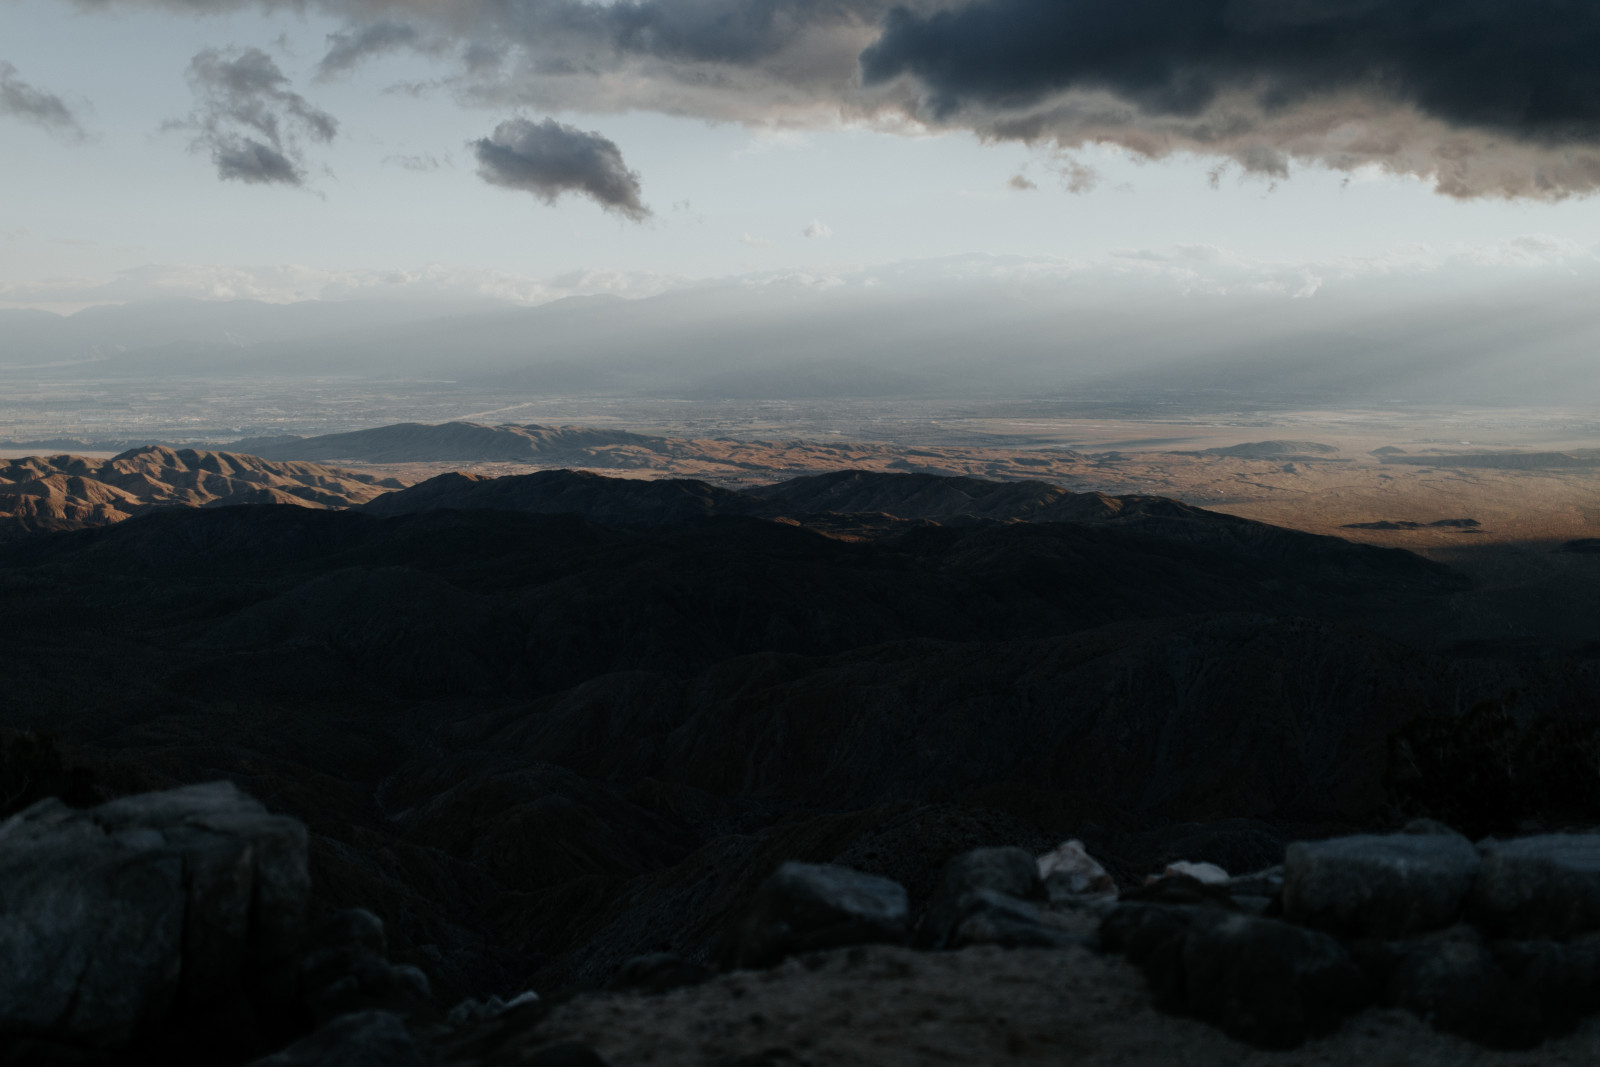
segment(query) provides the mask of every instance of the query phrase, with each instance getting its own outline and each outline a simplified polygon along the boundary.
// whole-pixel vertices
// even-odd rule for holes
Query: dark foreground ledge
[[[0,824],[0,1063],[23,1065],[246,1064],[268,1067],[590,1067],[641,1063],[723,1066],[1045,1062],[1144,1064],[1596,1064],[1600,1055],[1600,835],[1564,834],[1474,844],[1439,825],[1290,846],[1284,867],[1233,878],[1209,864],[1177,864],[1121,898],[1104,870],[1075,841],[1041,857],[1016,848],[980,849],[953,857],[932,900],[916,915],[895,881],[831,865],[784,864],[751,899],[744,919],[717,949],[724,973],[669,955],[640,957],[618,968],[609,988],[550,1003],[531,993],[440,1006],[421,971],[388,962],[383,924],[367,911],[348,910],[310,922],[305,828],[221,782],[119,799],[82,812],[48,799]]]

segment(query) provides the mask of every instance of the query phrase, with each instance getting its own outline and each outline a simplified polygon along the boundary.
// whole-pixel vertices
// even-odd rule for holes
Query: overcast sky
[[[303,0],[0,0],[0,305],[68,310],[94,302],[164,296],[306,298],[388,294],[498,297],[531,303],[578,291],[648,295],[690,280],[791,272],[820,277],[869,265],[985,253],[1112,275],[1134,263],[1179,263],[1182,277],[1271,278],[1284,297],[1314,298],[1330,272],[1433,271],[1468,262],[1485,271],[1572,270],[1600,246],[1600,81],[1593,76],[1600,12],[1547,0],[990,0],[914,3],[895,12],[880,0]]]

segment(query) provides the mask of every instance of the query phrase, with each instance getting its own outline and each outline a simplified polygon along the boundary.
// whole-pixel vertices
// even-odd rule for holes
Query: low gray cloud
[[[256,48],[224,49],[208,48],[194,55],[186,75],[197,106],[187,119],[170,121],[166,127],[193,131],[192,149],[209,152],[221,179],[257,184],[304,185],[306,175],[301,138],[328,144],[338,132],[338,120],[289,88],[290,82],[269,55]]]
[[[61,97],[37,88],[21,79],[17,70],[10,62],[0,61],[0,114],[35,124],[53,132],[81,139],[84,131],[78,116]]]
[[[491,136],[471,143],[479,163],[479,175],[490,184],[529,192],[549,205],[568,192],[588,197],[605,209],[637,222],[651,216],[651,210],[642,203],[639,174],[627,168],[618,145],[597,132],[586,132],[548,118],[539,123],[517,118],[500,123]]]

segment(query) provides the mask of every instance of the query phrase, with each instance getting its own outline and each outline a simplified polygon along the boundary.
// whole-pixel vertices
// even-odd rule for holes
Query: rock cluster
[[[1531,1047],[1600,1007],[1600,834],[1556,834],[1474,844],[1438,824],[1422,824],[1393,835],[1362,835],[1289,845],[1277,894],[1267,899],[1224,891],[1187,899],[1124,900],[1105,920],[1100,936],[1105,949],[1123,952],[1143,969],[1160,1006],[1209,1020],[1243,1040],[1270,1047],[1289,1047],[1336,1026],[1343,1017],[1369,1003],[1409,1009],[1438,1028],[1495,1048]]]
[[[1600,834],[1549,835],[1474,844],[1436,823],[1397,833],[1291,844],[1280,867],[1233,879],[1215,865],[1178,862],[1123,893],[1077,840],[1038,856],[1019,848],[980,848],[951,858],[927,906],[915,917],[899,882],[836,865],[784,862],[758,889],[721,949],[726,970],[768,970],[793,956],[809,967],[819,951],[869,945],[940,949],[1090,949],[1123,955],[1143,972],[1156,1008],[1206,1020],[1237,1039],[1265,1048],[1292,1048],[1370,1004],[1407,1009],[1436,1027],[1492,1047],[1528,1047],[1600,1010]],[[226,782],[119,799],[84,812],[43,801],[0,824],[0,1060],[18,1064],[147,1062],[237,1064],[263,1054],[252,1067],[419,1067],[432,1063],[604,1067],[597,1050],[543,1026],[551,1007],[532,992],[438,1009],[423,971],[389,962],[383,922],[358,908],[310,920],[305,827],[267,811]],[[653,996],[709,981],[710,968],[667,952],[632,958],[615,971],[604,995]]]
[[[428,981],[416,968],[392,967],[385,958],[383,923],[365,911],[337,913],[315,928],[308,921],[310,890],[306,827],[294,819],[270,813],[230,783],[219,782],[117,799],[88,810],[75,810],[55,799],[41,801],[0,823],[0,1063],[94,1062],[105,1057],[200,1063],[241,1062],[315,1025],[365,1008],[411,1011],[428,1002]]]
[[[76,811],[55,799],[40,801],[0,824],[0,1037],[18,1058],[43,1054],[31,1051],[57,1044],[95,1048],[123,1047],[225,1017],[234,1031],[270,1031],[291,1008],[296,992],[295,960],[303,936],[309,893],[304,825],[272,814],[225,782],[117,799],[88,811]]]

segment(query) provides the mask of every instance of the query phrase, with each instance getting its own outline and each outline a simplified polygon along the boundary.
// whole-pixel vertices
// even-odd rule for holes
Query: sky
[[[873,277],[875,264],[1027,262],[1076,281],[1162,270],[1175,297],[1266,284],[1285,299],[1315,299],[1334,279],[1474,275],[1475,283],[1589,269],[1600,241],[1600,79],[1593,74],[1600,13],[1554,0],[985,0],[891,4],[860,0],[0,0],[0,306],[71,311],[91,304],[168,297],[294,299],[478,297],[536,303],[579,292],[647,296],[708,279]]]

